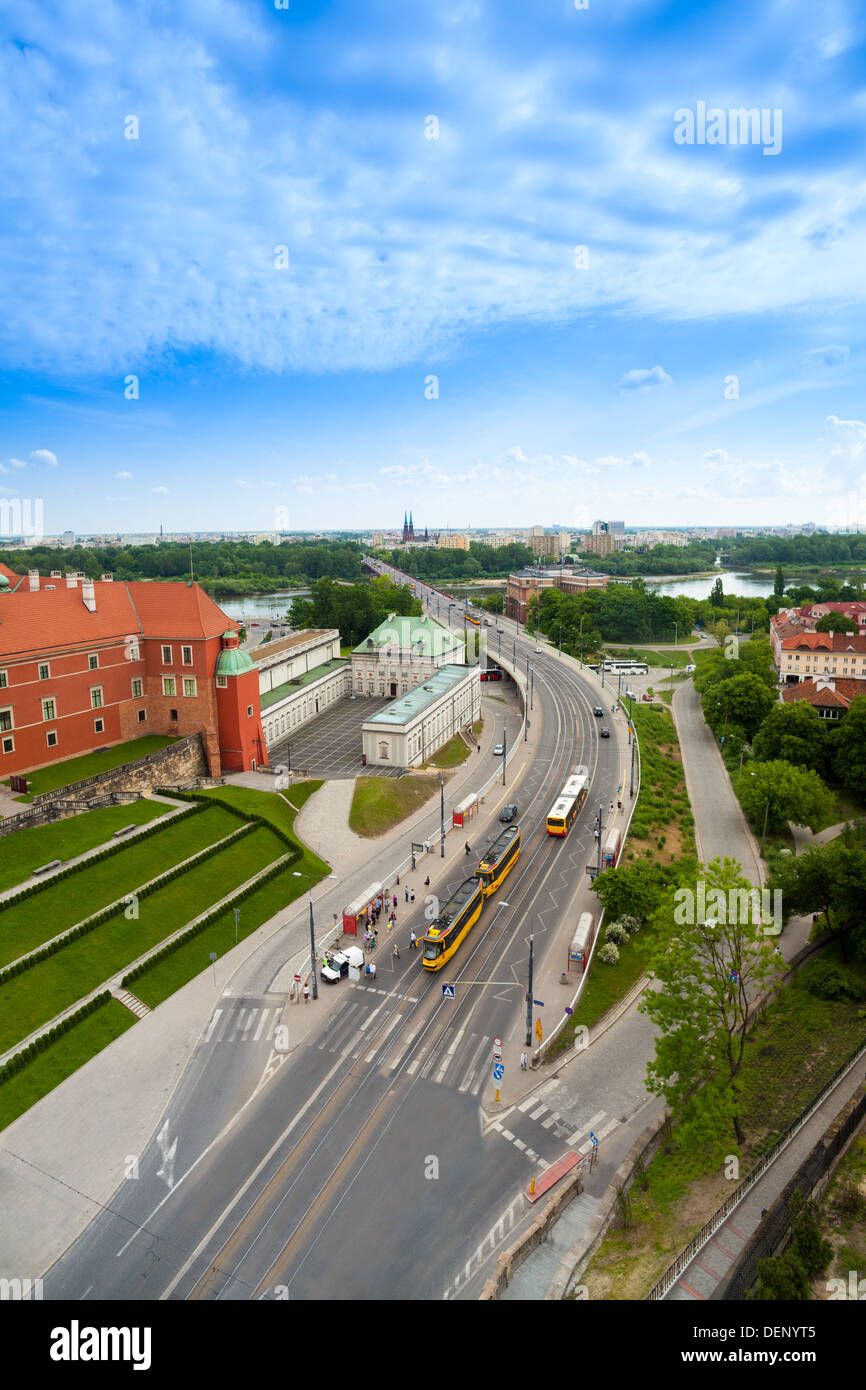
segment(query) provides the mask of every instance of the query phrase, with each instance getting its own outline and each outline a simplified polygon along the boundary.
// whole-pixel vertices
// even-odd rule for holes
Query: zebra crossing
[[[226,1009],[219,1007],[215,1009],[202,1036],[202,1041],[206,1043],[256,1043],[264,1040],[270,1042],[283,1012],[283,1005],[270,1006],[251,1003]]]
[[[323,1033],[312,1045],[331,1054],[379,1065],[393,1074],[411,1056],[405,1067],[406,1075],[452,1087],[464,1094],[478,1095],[491,1069],[493,1035],[474,1033],[462,1027],[451,1027],[425,1041],[423,1033],[427,1025],[423,1020],[409,1024],[403,1032],[398,1026],[406,1021],[404,1005],[414,1002],[410,996],[399,997],[377,989],[365,993],[385,996],[370,1009],[370,999],[353,999],[340,1013],[329,1020]]]

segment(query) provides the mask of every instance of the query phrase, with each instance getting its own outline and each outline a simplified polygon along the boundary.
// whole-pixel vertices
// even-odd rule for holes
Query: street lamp
[[[444,781],[443,774],[440,770],[439,774],[440,790],[440,814],[441,858],[445,858],[445,834],[444,811]]]
[[[299,871],[293,871],[293,876],[304,878],[308,882],[309,900],[311,967],[313,979],[313,999],[317,1000],[318,996],[315,943],[315,933],[313,912],[312,885],[313,880],[311,876]],[[330,874],[323,877],[334,880],[338,878],[336,874]]]
[[[583,624],[585,617],[585,615],[581,617],[579,630],[580,632],[580,662],[581,668],[583,663],[582,659],[583,657],[583,647],[582,634]]]
[[[503,630],[500,626],[497,631],[499,641],[498,642],[498,658],[501,658],[501,649]]]

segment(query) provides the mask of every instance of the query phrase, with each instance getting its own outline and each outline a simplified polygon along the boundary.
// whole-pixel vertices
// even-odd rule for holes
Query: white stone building
[[[434,752],[462,729],[467,729],[480,717],[481,705],[480,671],[477,666],[444,664],[416,687],[373,715],[362,727],[363,751],[366,763],[375,765],[418,766],[429,760]]]

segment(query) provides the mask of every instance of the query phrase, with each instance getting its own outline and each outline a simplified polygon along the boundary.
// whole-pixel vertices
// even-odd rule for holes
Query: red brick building
[[[19,576],[0,563],[0,778],[150,734],[182,736],[200,731],[211,775],[231,770],[246,770],[268,762],[261,723],[258,672],[237,645],[236,626],[197,584],[90,581],[79,575]]]

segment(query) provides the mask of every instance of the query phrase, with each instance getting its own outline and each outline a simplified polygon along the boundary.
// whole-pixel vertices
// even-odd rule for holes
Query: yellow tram
[[[480,916],[484,900],[483,886],[479,878],[473,877],[463,882],[432,923],[421,940],[423,951],[422,961],[424,968],[431,971],[440,969],[449,960]]]
[[[485,898],[491,895],[500,885],[518,859],[520,850],[520,830],[518,826],[510,826],[503,830],[486,850],[474,873],[481,883]]]

